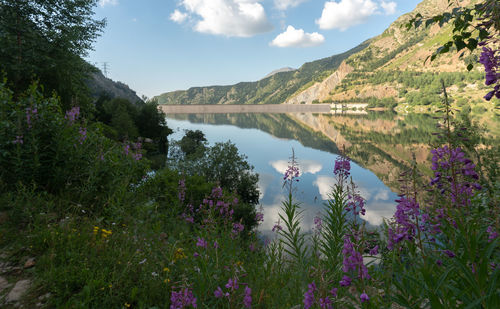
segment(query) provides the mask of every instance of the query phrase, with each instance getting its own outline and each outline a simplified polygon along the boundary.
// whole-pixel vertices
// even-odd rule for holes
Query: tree
[[[243,202],[255,205],[259,203],[258,174],[253,173],[253,167],[246,161],[247,157],[239,154],[237,147],[229,141],[224,143],[217,143],[208,149],[205,162],[203,169],[205,175],[209,181],[217,181],[224,188],[230,191],[236,191],[241,198]]]
[[[179,145],[186,158],[194,159],[199,158],[204,155],[206,149],[205,145],[207,141],[203,132],[199,130],[186,130],[185,135],[179,142]]]
[[[4,71],[16,96],[22,93],[31,83],[33,79],[39,79],[44,88],[46,93],[57,92],[66,107],[80,103],[75,101],[82,98],[86,90],[84,83],[91,66],[82,59],[92,47],[92,44],[105,26],[105,20],[93,20],[93,8],[98,0],[0,0],[0,71]]]

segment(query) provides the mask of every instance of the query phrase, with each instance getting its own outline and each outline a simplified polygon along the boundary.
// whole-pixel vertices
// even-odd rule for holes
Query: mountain
[[[425,0],[420,3],[413,12],[401,16],[387,29],[380,35],[372,39],[368,47],[346,59],[339,70],[326,79],[294,97],[290,98],[286,103],[296,103],[313,97],[320,102],[365,102],[380,106],[398,104],[406,110],[431,110],[441,103],[442,86],[440,81],[443,80],[451,96],[459,107],[467,102],[483,105],[487,102],[482,97],[485,93],[483,69],[476,65],[479,57],[477,49],[474,53],[457,53],[452,49],[451,53],[437,58],[433,61],[426,60],[435,50],[450,39],[452,35],[452,25],[446,23],[441,27],[437,24],[427,28],[423,26],[417,29],[406,30],[405,24],[418,12],[425,16],[432,16],[452,9],[446,0]],[[455,6],[467,6],[474,2],[469,0],[456,1]],[[466,69],[468,63],[476,64],[475,69],[469,73]]]
[[[280,104],[293,95],[324,79],[335,71],[343,61],[351,55],[360,51],[368,46],[368,42],[365,42],[360,45],[344,53],[304,64],[298,69],[293,71],[279,72],[255,82],[242,82],[235,85],[225,86],[193,87],[185,91],[177,91],[161,94],[153,99],[157,99],[159,104]]]
[[[283,67],[285,68],[281,68],[273,71],[265,76],[264,79],[270,77],[275,74],[278,73],[284,72],[295,71],[296,69],[289,67]]]
[[[255,82],[244,82],[229,86],[194,87],[184,91],[169,92],[157,96],[159,104],[300,104],[339,102],[367,102],[372,106],[393,107],[397,105],[399,110],[412,111],[423,111],[436,109],[441,102],[441,79],[443,79],[457,107],[466,106],[468,101],[479,114],[495,108],[482,98],[486,91],[483,82],[484,74],[478,64],[472,72],[465,70],[468,63],[478,63],[478,52],[462,55],[452,52],[433,61],[425,61],[439,46],[448,41],[452,34],[452,26],[448,24],[407,30],[405,25],[417,12],[425,16],[431,16],[450,10],[455,6],[463,6],[470,5],[478,1],[466,0],[458,0],[450,7],[447,0],[424,0],[410,13],[401,16],[381,34],[342,54],[307,63],[295,71],[278,72]]]
[[[142,102],[142,99],[138,96],[134,90],[130,89],[128,85],[118,81],[116,82],[104,76],[100,70],[96,69],[95,68],[95,72],[91,73],[90,77],[87,81],[87,85],[90,90],[92,98],[97,98],[102,95],[106,95],[111,98],[122,98],[126,99],[132,103],[135,103],[139,101]]]

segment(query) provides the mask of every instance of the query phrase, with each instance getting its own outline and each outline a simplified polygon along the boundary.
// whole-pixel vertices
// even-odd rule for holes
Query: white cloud
[[[306,33],[301,29],[296,29],[292,26],[288,26],[285,32],[278,35],[270,44],[271,46],[282,47],[311,47],[316,46],[322,44],[325,40],[324,36],[316,32],[312,33]]]
[[[377,200],[382,200],[384,201],[389,200],[389,191],[384,189],[380,189],[376,195],[375,195],[374,199]]]
[[[289,8],[290,7],[295,7],[304,2],[308,0],[274,0],[275,7],[280,10],[285,10]]]
[[[317,172],[321,171],[322,167],[321,163],[318,162],[313,160],[300,160],[299,162],[298,160],[299,172],[299,176],[303,174],[304,173],[316,174]],[[284,175],[287,169],[289,164],[288,161],[284,160],[275,160],[277,161],[273,161],[269,162],[270,165],[275,168],[276,171],[281,174]]]
[[[206,33],[231,37],[249,37],[266,32],[270,31],[274,28],[268,20],[263,6],[259,2],[262,0],[181,0],[180,4],[187,12],[188,17],[192,17],[195,21],[194,26],[194,30],[202,33]]]
[[[318,176],[316,180],[312,183],[318,187],[319,192],[323,200],[328,200],[330,199],[330,195],[336,182],[336,179],[332,177],[324,176]]]
[[[380,4],[384,11],[386,15],[391,15],[396,13],[396,10],[397,4],[394,2],[393,1],[389,2],[382,1]]]
[[[170,20],[171,20],[177,23],[181,23],[185,21],[187,19],[188,15],[189,14],[180,11],[176,9],[170,16]]]
[[[393,216],[395,209],[394,203],[388,203],[390,202],[383,203],[379,202],[377,203],[371,203],[365,206],[366,210],[365,216],[361,216],[361,218],[367,221],[372,225],[377,226],[383,223],[383,219],[389,219]]]
[[[102,7],[106,6],[107,5],[116,6],[118,4],[118,0],[99,0],[99,6]]]
[[[364,22],[371,16],[376,13],[377,13],[378,5],[371,0],[342,0],[339,2],[331,1],[325,2],[321,17],[315,22],[319,25],[320,29],[339,29],[343,31],[353,26]]]

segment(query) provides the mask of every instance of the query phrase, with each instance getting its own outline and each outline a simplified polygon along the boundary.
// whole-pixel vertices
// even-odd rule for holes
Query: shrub
[[[76,203],[83,203],[88,210],[99,213],[105,213],[112,202],[123,201],[132,189],[131,184],[137,183],[145,174],[147,162],[140,160],[142,155],[139,144],[118,144],[103,136],[99,124],[89,124],[83,119],[79,119],[79,107],[74,107],[64,115],[61,110],[59,101],[56,97],[46,98],[42,95],[37,84],[33,84],[25,94],[14,100],[11,91],[6,88],[4,83],[0,83],[0,170],[0,178],[7,190],[14,190],[18,186],[31,186],[49,193],[63,195]]]

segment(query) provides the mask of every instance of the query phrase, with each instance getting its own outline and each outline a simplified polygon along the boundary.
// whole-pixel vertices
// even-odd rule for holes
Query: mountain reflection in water
[[[421,114],[398,115],[392,112],[370,112],[364,115],[317,113],[304,113],[192,114],[171,114],[167,116],[167,124],[174,129],[179,129],[173,138],[180,139],[185,129],[200,130],[204,132],[210,144],[231,140],[248,159],[260,176],[259,187],[261,194],[260,202],[264,210],[265,220],[260,229],[265,234],[269,233],[278,218],[278,213],[287,193],[282,190],[283,176],[293,147],[300,165],[301,174],[295,194],[305,212],[301,224],[304,231],[312,229],[314,216],[323,209],[323,202],[328,199],[328,194],[335,181],[332,171],[335,158],[343,147],[352,161],[352,176],[362,195],[367,201],[367,212],[364,218],[370,225],[378,225],[394,214],[399,175],[415,161],[421,174],[429,176],[430,170],[428,160],[431,144],[435,142],[436,120],[429,115]]]

